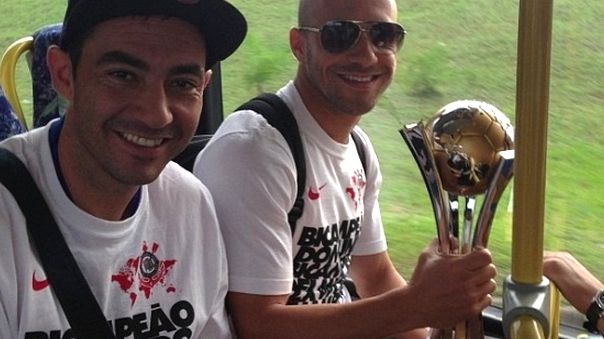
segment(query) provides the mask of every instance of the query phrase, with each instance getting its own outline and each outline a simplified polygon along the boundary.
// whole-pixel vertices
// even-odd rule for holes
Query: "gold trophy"
[[[418,165],[427,188],[434,212],[440,249],[442,253],[462,254],[467,253],[477,247],[486,247],[494,215],[499,201],[512,176],[514,156],[513,128],[508,118],[498,109],[491,104],[474,100],[460,100],[448,104],[441,108],[426,124],[422,122],[406,125],[400,131]],[[433,334],[433,338],[480,339],[485,338],[481,316],[474,319],[469,319],[452,329],[439,329]],[[482,203],[475,224],[474,218],[477,201]],[[459,215],[460,203],[464,204],[463,216]]]

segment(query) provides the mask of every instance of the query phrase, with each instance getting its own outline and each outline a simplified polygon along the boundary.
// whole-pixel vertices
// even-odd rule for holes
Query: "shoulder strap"
[[[300,133],[294,116],[283,100],[278,95],[271,93],[263,93],[240,106],[237,110],[250,109],[260,114],[266,119],[268,123],[274,127],[283,135],[289,146],[295,162],[297,174],[297,193],[295,202],[288,214],[288,222],[293,236],[296,226],[297,220],[301,217],[304,206],[304,194],[306,174],[306,170],[303,145],[300,137]],[[360,158],[363,168],[367,174],[365,149],[361,141],[361,137],[353,130],[351,135]]]
[[[40,192],[27,169],[20,159],[8,150],[0,148],[0,182],[13,194],[27,221],[27,228],[37,251],[48,280],[59,301],[76,337],[81,339],[88,338],[100,339],[115,338],[90,288],[80,270]]]
[[[268,123],[274,127],[283,135],[289,146],[293,156],[296,168],[297,176],[297,193],[295,202],[288,214],[288,222],[293,236],[296,226],[297,220],[301,217],[304,206],[304,200],[303,196],[305,187],[306,169],[304,155],[304,151],[298,127],[295,118],[283,100],[273,93],[263,93],[239,107],[237,110],[250,109],[260,114],[266,119]]]
[[[351,135],[361,162],[366,175],[367,175],[367,171],[366,154],[365,149],[362,143],[360,135],[354,130],[351,133]]]
[[[213,134],[199,134],[194,136],[183,151],[175,157],[172,160],[180,165],[191,173],[197,156],[203,149],[207,144],[211,138]]]

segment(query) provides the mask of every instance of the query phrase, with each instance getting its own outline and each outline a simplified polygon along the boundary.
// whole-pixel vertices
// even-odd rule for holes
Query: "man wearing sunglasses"
[[[292,112],[296,120],[305,152],[306,178],[303,213],[297,222],[293,234],[288,224],[288,212],[296,199],[297,174],[292,153],[282,135],[255,111],[243,110],[230,115],[197,159],[194,170],[213,194],[226,245],[229,265],[229,291],[227,302],[239,338],[382,338],[390,336],[425,339],[426,327],[446,328],[475,315],[490,303],[490,294],[495,290],[495,270],[488,250],[479,250],[468,255],[456,257],[439,254],[433,242],[421,254],[413,277],[408,284],[395,269],[389,258],[377,199],[381,182],[381,176],[377,157],[368,138],[357,125],[362,116],[373,108],[381,94],[391,82],[396,66],[396,55],[403,43],[405,31],[397,22],[397,8],[394,0],[300,0],[299,25],[290,31],[290,47],[298,62],[296,78],[277,93]],[[344,284],[347,275],[353,278],[361,298],[353,302]],[[365,167],[350,134],[358,134],[364,155]]]

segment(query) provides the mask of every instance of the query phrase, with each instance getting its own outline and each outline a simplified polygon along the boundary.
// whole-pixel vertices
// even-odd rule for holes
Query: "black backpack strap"
[[[87,338],[102,339],[115,338],[108,323],[78,266],[41,194],[27,169],[20,159],[8,150],[0,148],[0,181],[14,196],[27,221],[27,227],[51,287],[55,293],[71,326],[75,337],[81,339]]]
[[[182,152],[172,159],[172,160],[180,165],[191,173],[197,156],[203,149],[207,144],[213,135],[211,134],[199,134],[194,136],[187,146]]]
[[[271,93],[263,93],[239,107],[237,110],[252,110],[260,114],[266,119],[268,123],[274,127],[283,135],[289,146],[293,156],[295,163],[297,175],[297,190],[296,199],[293,206],[288,214],[288,222],[293,236],[296,226],[297,220],[301,217],[304,206],[304,193],[306,178],[306,169],[304,155],[304,151],[298,127],[295,118],[283,100],[275,94]]]
[[[365,149],[362,143],[360,135],[355,131],[353,130],[351,133],[351,135],[361,162],[366,176],[367,174],[367,167],[366,154]]]

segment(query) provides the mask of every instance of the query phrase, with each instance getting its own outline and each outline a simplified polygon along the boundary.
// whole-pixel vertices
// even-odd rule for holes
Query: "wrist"
[[[586,312],[586,316],[588,320],[586,323],[586,328],[593,332],[597,332],[604,333],[604,290],[599,290],[593,298]]]

